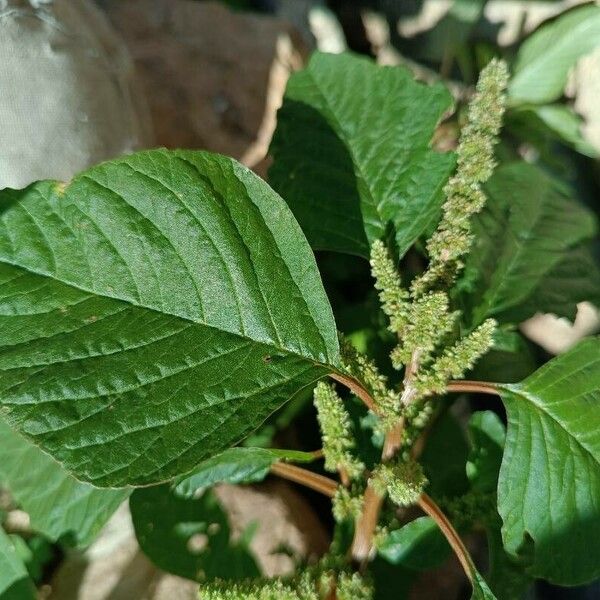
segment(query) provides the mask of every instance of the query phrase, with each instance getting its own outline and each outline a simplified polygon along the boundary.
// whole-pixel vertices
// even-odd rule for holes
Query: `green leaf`
[[[243,579],[260,575],[258,567],[243,538],[237,544],[231,541],[228,520],[215,495],[208,490],[200,498],[186,499],[175,496],[167,485],[136,489],[130,499],[131,514],[137,538],[142,550],[157,566],[166,571],[196,581],[218,578],[223,579]]]
[[[468,432],[471,444],[471,451],[466,466],[466,471],[473,490],[481,492],[492,492],[496,490],[499,472],[502,460],[505,438],[505,429],[503,424],[495,413],[491,411],[478,411],[472,415],[468,425]]]
[[[578,115],[574,111],[571,107],[560,104],[553,104],[551,105],[535,106],[525,112],[530,116],[533,114],[557,136],[568,145],[580,153],[593,158],[598,157],[598,151],[583,136],[581,129],[584,120]]]
[[[507,438],[498,487],[498,508],[503,521],[502,534],[506,550],[514,556],[533,553],[531,574],[561,585],[579,585],[600,576],[600,563],[597,558],[600,554],[600,430],[598,426],[600,411],[600,338],[591,338],[582,342],[567,353],[552,360],[519,384],[505,384],[499,387],[508,415]]]
[[[335,324],[310,248],[287,206],[263,181],[234,160],[204,152],[154,150],[120,158],[85,171],[66,186],[44,181],[20,191],[0,191],[0,327],[3,332],[0,349],[0,398],[8,423],[31,439],[81,479],[102,486],[142,485],[165,480],[186,472],[205,459],[240,441],[293,395],[333,370],[340,360]]]
[[[393,225],[400,255],[404,254],[419,236],[438,219],[443,198],[442,189],[454,165],[453,155],[434,152],[429,146],[436,125],[451,105],[451,97],[442,85],[429,86],[416,82],[409,71],[400,67],[381,67],[369,60],[349,54],[333,55],[315,53],[307,67],[290,78],[282,107],[278,114],[278,125],[271,147],[274,163],[269,173],[270,180],[276,189],[288,202],[313,248],[369,256],[369,243],[383,236],[389,223]]]
[[[414,570],[426,570],[433,569],[441,565],[451,555],[451,549],[436,523],[429,517],[419,517],[400,528],[389,533],[377,549],[378,554],[390,563]]]
[[[464,305],[471,310],[472,327],[492,316],[501,322],[517,323],[542,310],[574,319],[577,303],[597,294],[589,288],[598,287],[598,282],[584,284],[578,259],[584,248],[584,243],[592,237],[597,229],[594,215],[581,205],[568,198],[565,191],[557,182],[535,166],[519,162],[505,165],[498,169],[486,186],[488,200],[485,209],[474,220],[475,243],[467,261],[465,274],[458,287],[464,295]]]
[[[34,600],[37,596],[33,584],[28,576],[26,568],[18,556],[12,543],[9,537],[0,526],[0,600]]]
[[[566,251],[561,259],[537,284],[529,297],[519,305],[516,317],[520,314],[521,318],[538,313],[552,313],[565,317],[572,322],[576,319],[578,302],[588,301],[600,307],[600,269],[593,253],[591,244],[581,244]]]
[[[0,418],[0,485],[10,491],[12,497],[29,515],[32,529],[43,534],[53,541],[59,540],[78,546],[85,546],[91,543],[100,530],[117,508],[130,495],[130,490],[118,490],[98,489],[86,483],[79,482],[58,463],[32,443],[12,429]]]
[[[491,590],[485,580],[478,571],[475,570],[473,574],[473,582],[472,580],[473,590],[471,600],[496,600],[496,597]]]
[[[551,102],[559,98],[562,94],[566,84],[569,71],[575,64],[579,58],[593,51],[600,43],[600,7],[588,5],[567,12],[550,22],[543,25],[530,36],[521,46],[517,55],[509,88],[509,96],[513,103],[535,103],[539,104]]]
[[[203,462],[190,474],[180,478],[174,483],[174,492],[178,497],[192,498],[200,489],[212,486],[217,483],[228,483],[232,484],[257,482],[262,480],[267,476],[272,465],[280,460],[288,460],[298,462],[311,462],[315,457],[310,453],[288,450],[280,450],[245,447],[235,447],[227,450]]]

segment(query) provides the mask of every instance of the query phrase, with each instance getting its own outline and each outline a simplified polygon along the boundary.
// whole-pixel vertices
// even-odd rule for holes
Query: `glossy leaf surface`
[[[188,471],[204,459],[238,442],[298,391],[324,376],[339,360],[335,325],[311,250],[287,206],[262,180],[231,159],[203,152],[152,150],[106,163],[78,175],[71,183],[41,182],[20,191],[6,190],[0,193],[0,371],[0,397],[6,420],[82,479],[101,486],[139,485],[160,481]]]

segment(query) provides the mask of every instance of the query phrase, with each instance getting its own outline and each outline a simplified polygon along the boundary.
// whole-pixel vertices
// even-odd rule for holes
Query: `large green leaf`
[[[152,150],[116,160],[85,171],[65,186],[47,180],[21,190],[0,192],[0,398],[6,420],[84,480],[102,486],[147,485],[188,471],[201,461],[239,441],[293,395],[327,373],[339,362],[335,324],[310,248],[287,206],[263,181],[232,159],[201,152]]]
[[[9,537],[0,526],[0,600],[34,600],[37,596],[33,584],[29,578],[27,571],[23,563],[18,556],[12,543]]]
[[[470,307],[473,326],[492,316],[502,322],[520,322],[539,311],[552,312],[559,315],[574,318],[578,301],[600,298],[600,282],[589,281],[581,272],[581,254],[585,252],[584,243],[594,235],[596,228],[595,217],[581,205],[568,198],[565,191],[557,182],[535,166],[520,162],[504,165],[498,169],[487,185],[488,200],[484,211],[474,219],[475,243],[467,261],[465,275],[460,284],[465,296],[464,305]]]
[[[244,579],[258,576],[260,572],[243,536],[237,543],[232,542],[227,516],[212,491],[205,492],[200,498],[188,499],[176,497],[167,485],[135,490],[130,499],[132,518],[137,538],[144,553],[161,569],[189,579],[200,581],[207,579]]]
[[[269,175],[274,186],[290,205],[313,247],[368,256],[370,242],[383,236],[388,225],[392,223],[401,256],[439,215],[443,187],[453,167],[453,155],[434,152],[428,145],[440,117],[451,107],[451,97],[442,85],[429,86],[416,82],[408,70],[398,67],[381,67],[369,60],[352,55],[331,55],[316,53],[305,70],[294,74],[289,81],[271,149],[274,159]]]
[[[84,546],[91,543],[102,527],[118,507],[129,495],[130,490],[120,490],[98,489],[86,483],[79,482],[58,463],[32,443],[12,429],[0,418],[0,485],[10,491],[12,497],[29,515],[32,529],[41,533],[53,541],[61,540],[79,546]]]
[[[580,57],[591,52],[594,48],[600,45],[600,6],[584,6],[565,13],[549,23],[544,24],[521,45],[513,69],[513,76],[509,86],[509,95],[514,103],[547,103],[558,99],[562,94],[566,84],[569,71]]]
[[[272,465],[280,460],[289,460],[299,462],[309,462],[315,459],[311,453],[289,450],[277,450],[261,448],[243,447],[236,447],[227,450],[205,461],[196,467],[193,472],[178,479],[174,484],[174,492],[178,497],[193,498],[199,490],[220,483],[228,483],[232,484],[249,483],[261,481],[267,476]]]
[[[569,352],[549,362],[521,383],[500,385],[501,394],[508,414],[508,430],[498,489],[498,508],[503,520],[502,534],[507,551],[513,555],[533,554],[532,574],[562,585],[581,584],[600,576],[600,427],[600,338],[592,338],[582,342]]]

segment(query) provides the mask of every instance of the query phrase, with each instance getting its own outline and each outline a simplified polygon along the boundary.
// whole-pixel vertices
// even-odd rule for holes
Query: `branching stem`
[[[364,389],[359,382],[351,377],[338,373],[331,373],[330,377],[345,386],[364,402],[368,409],[377,414],[379,413],[379,411],[374,400],[368,391]]]
[[[446,538],[460,562],[466,575],[473,584],[474,578],[475,566],[471,557],[467,549],[462,540],[448,519],[431,497],[424,493],[420,497],[418,504],[423,511],[434,520]]]
[[[329,478],[294,465],[281,462],[276,462],[271,467],[270,472],[282,478],[293,482],[298,483],[332,498],[334,497],[338,486],[337,482]]]
[[[500,395],[496,384],[488,382],[465,380],[458,381],[450,381],[447,386],[447,392],[482,393],[492,395]]]

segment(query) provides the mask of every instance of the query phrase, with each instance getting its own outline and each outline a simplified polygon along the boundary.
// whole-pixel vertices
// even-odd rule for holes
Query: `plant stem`
[[[429,516],[434,520],[446,538],[460,562],[466,575],[472,584],[474,579],[475,566],[471,557],[467,549],[462,540],[446,516],[435,502],[427,494],[423,493],[418,502],[419,507]]]
[[[331,373],[330,377],[345,386],[364,402],[368,409],[377,414],[379,413],[378,409],[374,400],[367,390],[365,390],[359,382],[353,378],[339,373]]]
[[[459,381],[452,381],[448,382],[447,391],[451,392],[482,393],[492,395],[499,395],[499,392],[497,388],[497,384],[486,382],[466,380],[461,380]]]
[[[276,462],[271,467],[270,471],[271,473],[287,480],[298,483],[323,494],[333,499],[338,486],[337,482],[329,478],[294,465],[281,462]]]
[[[379,514],[385,497],[380,496],[369,483],[364,496],[363,510],[356,526],[351,552],[353,559],[363,564],[367,561],[371,550],[373,537],[379,518]],[[416,394],[413,384],[419,365],[420,352],[417,348],[413,353],[410,361],[406,368],[403,384],[403,390],[400,401],[402,407],[408,406],[414,399]],[[382,462],[386,462],[392,459],[401,446],[404,429],[404,419],[400,419],[399,423],[386,434],[382,454]]]
[[[376,490],[369,483],[365,491],[363,502],[363,508],[360,516],[356,523],[356,527],[351,549],[352,558],[363,566],[367,561],[371,552],[372,540],[379,518],[379,514],[383,503],[384,497],[378,494]]]

